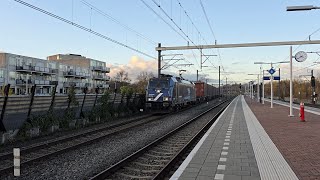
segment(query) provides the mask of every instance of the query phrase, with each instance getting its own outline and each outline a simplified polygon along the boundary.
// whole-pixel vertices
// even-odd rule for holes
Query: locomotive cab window
[[[149,83],[149,87],[155,89],[168,89],[169,87],[169,83],[165,81],[150,81]]]

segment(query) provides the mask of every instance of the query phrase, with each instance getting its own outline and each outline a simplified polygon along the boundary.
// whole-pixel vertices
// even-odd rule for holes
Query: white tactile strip
[[[200,140],[194,148],[183,162],[175,172],[170,178],[170,180],[177,180],[181,175],[188,165],[199,149],[205,140],[209,135],[215,126],[220,120],[223,114],[229,109],[230,105],[232,105],[234,101],[238,99],[238,97],[234,99],[228,106],[220,115],[217,119],[205,134]],[[223,180],[223,175],[222,178]],[[220,176],[219,178],[221,178]]]
[[[253,148],[259,170],[260,176],[262,180],[266,179],[267,180],[271,179],[274,180],[278,179],[281,180],[299,180],[295,174],[284,158],[263,128],[247,104],[242,95],[242,105],[249,133]]]
[[[227,129],[229,130],[226,133],[226,135],[224,145],[222,148],[221,156],[220,157],[219,162],[227,162],[227,158],[228,159],[226,156],[228,155],[228,151],[226,151],[230,148],[227,146],[225,146],[226,141],[230,141],[231,129]],[[235,113],[238,102],[240,98],[238,97],[236,102],[234,106],[233,112],[232,112],[230,120],[230,124],[232,124],[234,120],[235,116]],[[215,178],[214,179],[216,180],[221,179],[219,180],[224,179],[224,175],[223,172],[218,173],[220,174],[215,174]],[[223,165],[219,164],[217,168],[217,170],[224,171],[226,169],[226,165]],[[229,145],[229,144],[230,143],[226,144]]]

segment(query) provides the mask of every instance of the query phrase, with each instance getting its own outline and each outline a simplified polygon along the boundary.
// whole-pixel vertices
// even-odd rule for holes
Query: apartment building
[[[30,57],[7,53],[0,53],[0,85],[10,84],[14,94],[30,94],[32,85],[36,84],[36,94],[50,94],[52,91],[54,86],[57,85],[57,93],[67,93],[69,88],[74,85],[77,93],[82,93],[83,89],[87,87],[92,93],[97,86],[101,91],[108,89],[108,82],[109,78],[106,73],[110,72],[110,69],[105,67],[105,63],[100,61],[89,59],[79,55],[75,55],[80,57],[77,62],[71,61],[64,61],[68,58],[62,60],[58,58],[55,60],[47,60]],[[93,64],[93,67],[87,64],[94,60],[99,66]],[[63,55],[63,57],[73,57],[74,55]],[[96,75],[100,75],[102,77],[97,79]],[[94,71],[98,69],[101,71]]]
[[[106,67],[106,63],[101,61],[96,60],[79,55],[75,54],[55,54],[57,55],[47,56],[47,60],[51,62],[58,62],[64,66],[61,66],[63,72],[68,73],[64,75],[65,81],[69,86],[68,82],[74,82],[78,83],[82,86],[91,87],[91,89],[99,87],[101,89],[105,89],[109,87],[107,82],[111,79],[106,73],[110,73],[110,68]]]

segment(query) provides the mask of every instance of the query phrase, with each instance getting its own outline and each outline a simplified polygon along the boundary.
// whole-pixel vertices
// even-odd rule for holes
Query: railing
[[[74,77],[75,76],[75,72],[71,71],[67,71],[69,72],[63,72],[63,75],[67,77],[71,77],[70,76]]]
[[[109,81],[110,79],[110,77],[106,75],[95,75],[94,74],[93,79],[98,80],[104,80]]]
[[[98,84],[97,87],[102,88],[108,88],[110,86],[107,84]]]
[[[100,71],[108,73],[110,72],[110,68],[109,67],[99,66],[91,66],[91,70],[96,71]]]
[[[67,87],[76,86],[76,83],[74,82],[63,82],[63,87]]]
[[[26,80],[22,79],[16,79],[16,83],[17,85],[26,84]],[[34,81],[30,79],[28,79],[28,84],[34,84]]]
[[[49,74],[56,74],[58,73],[58,69],[54,69],[46,67],[32,66],[28,65],[24,65],[22,66],[16,66],[16,71],[21,72],[21,71],[26,72],[44,73]]]

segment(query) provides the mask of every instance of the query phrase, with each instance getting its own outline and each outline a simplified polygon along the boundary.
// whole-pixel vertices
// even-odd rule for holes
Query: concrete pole
[[[29,74],[27,74],[26,77],[26,96],[28,93],[28,84]]]
[[[161,70],[161,50],[158,50],[158,78],[160,78]],[[161,43],[158,43],[158,47],[161,47]]]
[[[270,78],[271,86],[271,108],[273,108],[273,75],[272,73]],[[271,64],[271,69],[272,67],[272,62]]]
[[[198,69],[197,71],[197,75],[196,78],[197,76],[196,81],[198,81]]]
[[[264,87],[265,83],[264,84],[264,79],[261,81],[263,81],[262,92],[262,104],[264,104],[264,93],[265,95],[264,91]],[[264,76],[264,70],[263,72],[263,78]]]
[[[293,87],[292,80],[293,80],[292,77],[293,79],[292,74],[292,57],[293,59],[292,54],[292,46],[290,46],[290,56],[289,54],[290,62],[290,112],[289,116],[291,117],[294,116],[293,113],[293,89],[292,85]]]
[[[279,69],[278,72],[279,70],[279,75],[278,88],[278,100],[280,100],[280,90],[281,82],[280,83],[281,79],[280,67]]]
[[[258,78],[257,91],[257,102],[259,102],[260,92],[260,77],[258,73]]]
[[[200,67],[202,71],[202,49],[200,49]]]
[[[219,99],[221,95],[220,82],[220,65],[219,67]]]
[[[250,85],[250,94],[252,100],[253,98],[253,82],[251,80]]]
[[[227,76],[226,78],[226,93],[225,91],[226,97],[228,95],[228,91],[227,80]]]

